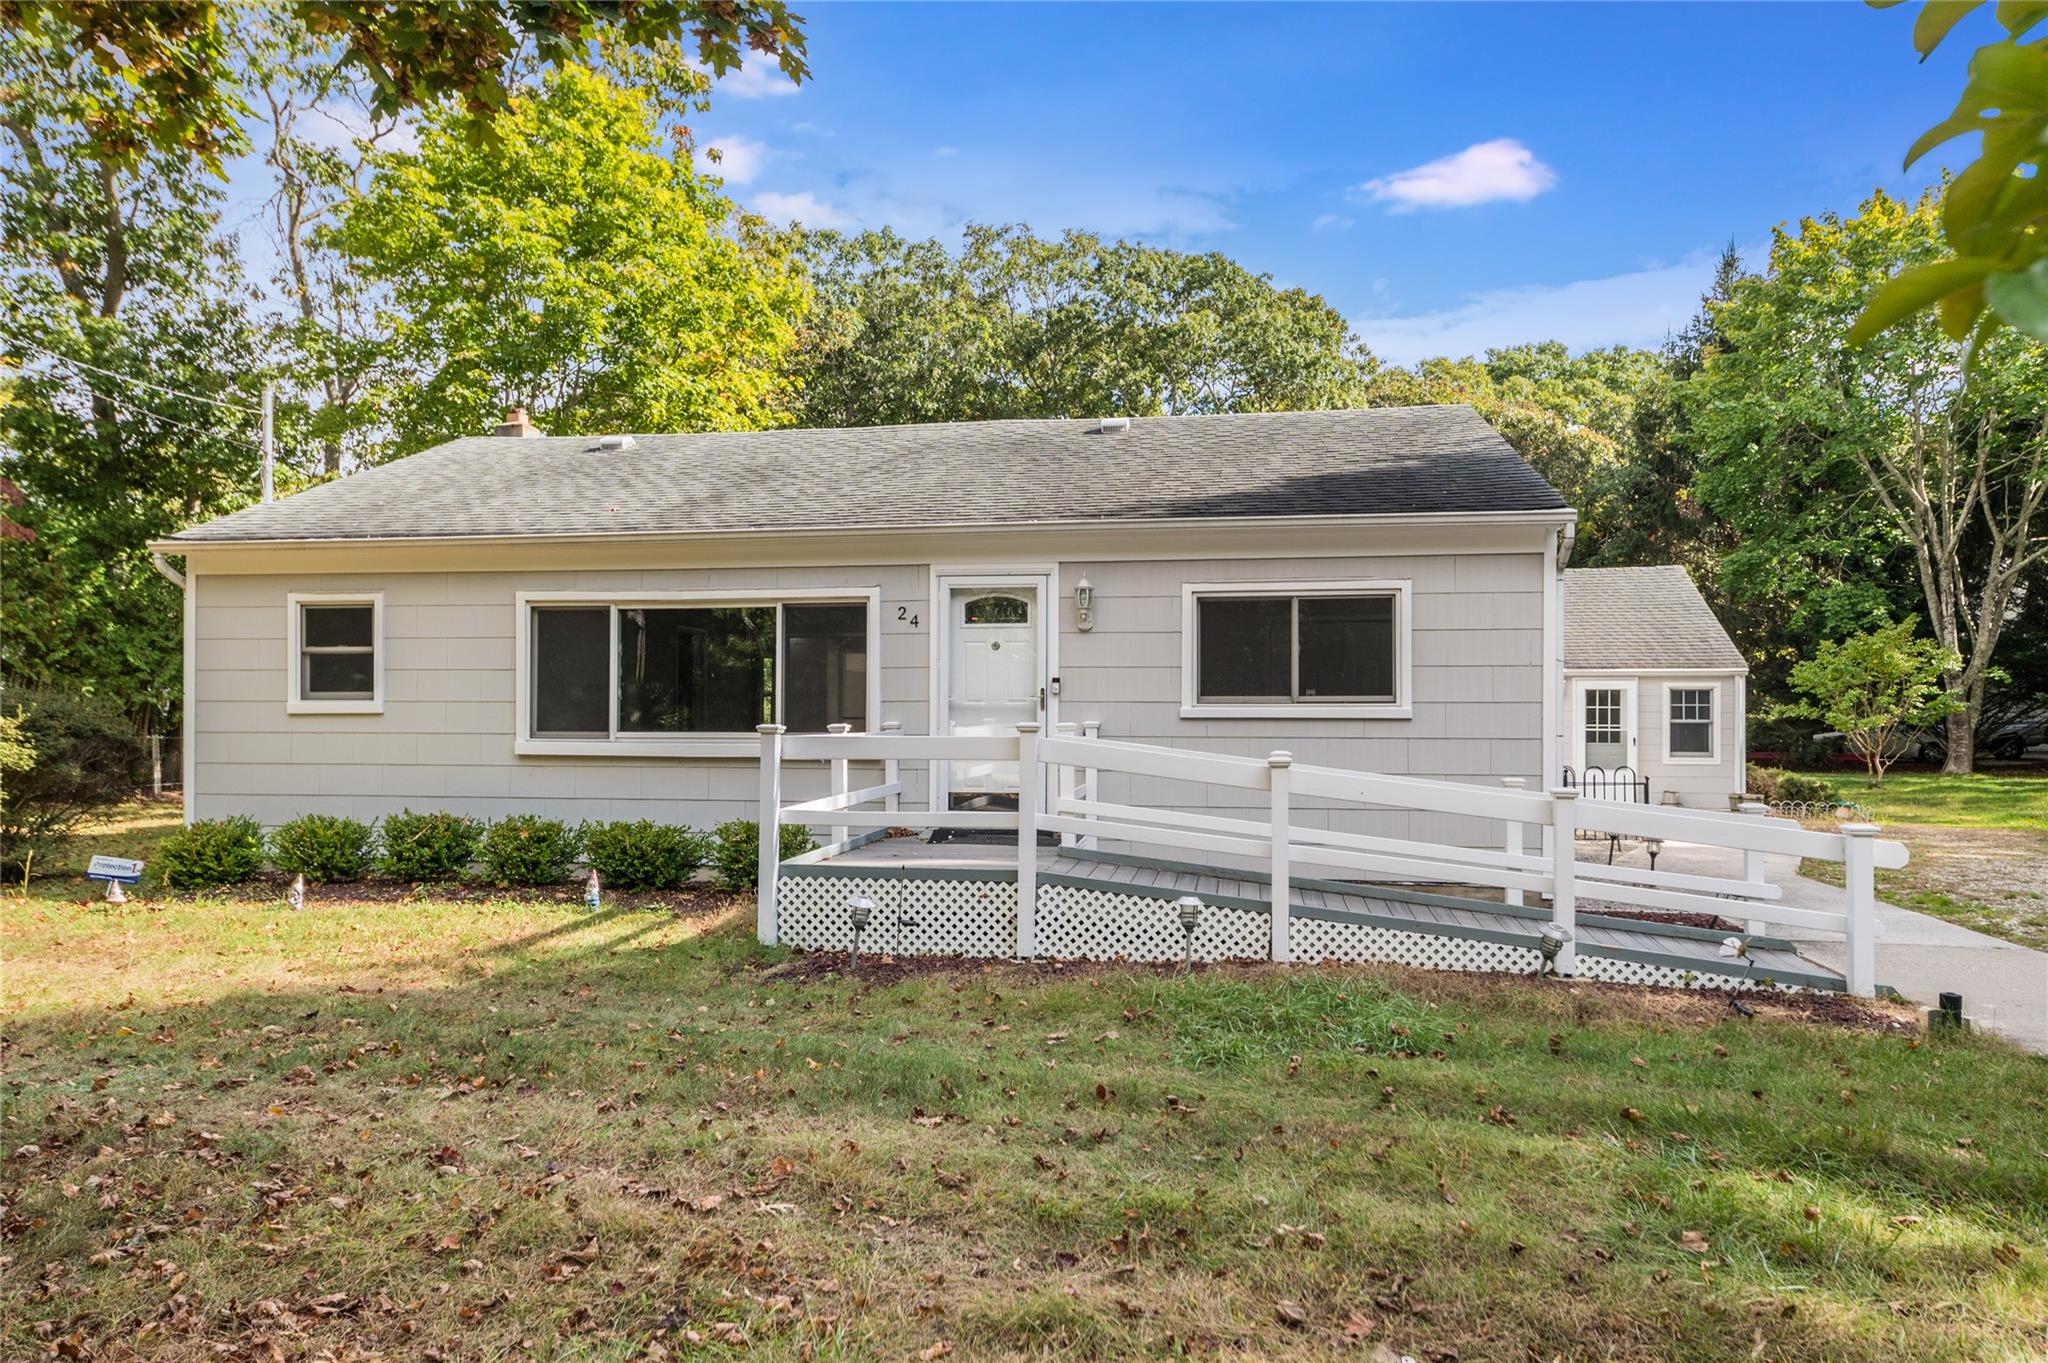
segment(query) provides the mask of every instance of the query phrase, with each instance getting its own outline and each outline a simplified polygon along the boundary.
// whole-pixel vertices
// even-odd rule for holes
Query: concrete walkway
[[[2048,1055],[2048,954],[1879,900],[1877,907],[1877,978],[1917,1004],[1934,1005],[1943,990],[1962,993],[1967,1012],[1983,1026],[2028,1050]],[[1766,856],[1766,879],[1782,888],[1786,906],[1842,912],[1843,890],[1796,874],[1797,858]],[[1739,878],[1741,855],[1726,848],[1667,842],[1656,863],[1659,869]],[[1809,929],[1770,925],[1768,933],[1796,942],[1802,956],[1839,971],[1845,966],[1844,939]],[[1647,855],[1638,847],[1617,859],[1632,865],[1647,865]]]

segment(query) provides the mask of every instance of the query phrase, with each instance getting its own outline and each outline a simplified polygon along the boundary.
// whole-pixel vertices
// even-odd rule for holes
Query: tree
[[[1970,61],[1967,81],[1954,112],[1919,138],[1905,156],[1906,169],[1937,146],[1973,133],[1982,135],[1979,154],[1953,181],[1941,216],[1947,256],[1912,263],[1872,296],[1847,335],[1857,345],[1932,308],[1951,340],[1987,341],[2003,323],[2048,343],[2048,39],[2024,44],[2021,39],[2048,19],[2048,5],[2036,0],[2003,0],[1993,11],[2006,37],[1978,48]],[[1983,0],[1926,0],[1914,26],[1914,43],[1924,60]],[[1898,4],[1901,0],[1869,0],[1878,9]]]
[[[1886,768],[1902,750],[1904,735],[1939,722],[1962,708],[1962,703],[1942,681],[1961,664],[1955,652],[1928,638],[1914,636],[1918,618],[1910,617],[1839,642],[1824,642],[1814,657],[1792,668],[1791,686],[1809,699],[1780,707],[1776,713],[1817,718],[1843,734],[1848,747],[1864,760],[1871,785],[1881,785]]]
[[[2048,551],[2041,524],[2048,487],[2048,350],[2010,330],[1980,339],[1973,354],[1978,382],[1963,388],[1964,349],[1928,318],[1918,318],[1853,349],[1838,339],[1871,294],[1900,269],[1940,254],[1937,195],[1907,205],[1878,192],[1847,220],[1829,214],[1776,234],[1767,276],[1742,282],[1714,315],[1728,343],[1699,376],[1700,423],[1708,454],[1702,483],[1711,504],[1742,529],[1749,570],[1814,604],[1833,634],[1890,615],[1894,599],[1884,567],[1896,559],[1918,591],[1934,639],[1959,659],[1950,683],[1964,704],[1949,720],[1948,771],[1970,770],[1974,724],[2019,587]]]
[[[1660,363],[1655,353],[1618,347],[1573,357],[1562,343],[1552,341],[1489,350],[1484,358],[1428,359],[1409,369],[1380,370],[1369,387],[1369,401],[1374,406],[1457,403],[1473,405],[1584,516],[1580,534],[1594,541],[1608,530],[1608,517],[1595,505],[1596,489],[1632,458],[1637,396],[1659,373]]]
[[[181,689],[177,592],[151,569],[146,544],[195,520],[242,504],[255,484],[254,404],[267,358],[231,245],[213,235],[220,195],[177,152],[109,150],[97,122],[131,96],[126,86],[87,67],[81,80],[34,32],[0,36],[0,231],[0,366],[13,371],[0,412],[0,467],[17,490],[8,518],[28,535],[0,535],[0,665],[11,684],[71,686],[112,698],[141,726],[153,725],[174,710]]]
[[[518,0],[293,0],[280,15],[340,44],[340,61],[367,76],[374,88],[373,112],[383,118],[452,101],[472,115],[469,132],[485,139],[513,99],[516,66],[527,53],[555,67],[587,61],[600,42],[642,48],[693,40],[698,64],[718,75],[741,65],[746,52],[773,59],[793,82],[808,76],[802,21],[780,0],[554,0],[544,5]],[[212,165],[239,140],[246,106],[239,88],[232,35],[235,11],[210,0],[0,0],[0,20],[50,46],[81,77],[87,64],[129,88],[125,99],[109,102],[93,123],[99,150],[117,158],[137,155],[145,148],[194,154]]]
[[[585,67],[568,65],[510,103],[489,142],[472,137],[474,116],[449,109],[425,117],[418,152],[378,154],[365,192],[350,199],[332,231],[321,235],[381,297],[375,344],[382,361],[367,407],[385,414],[381,442],[398,454],[490,429],[507,406],[526,406],[544,428],[563,433],[757,428],[782,421],[791,400],[784,362],[807,298],[783,237],[743,217],[691,165],[684,151],[664,155],[651,102]]]
[[[956,254],[936,240],[910,241],[892,232],[806,234],[803,255],[817,298],[794,364],[802,392],[800,424],[816,426],[1117,414],[1142,415],[1310,409],[1361,405],[1373,361],[1340,315],[1317,295],[1284,289],[1217,253],[1195,255],[1073,232],[1042,239],[1025,227],[970,225]]]

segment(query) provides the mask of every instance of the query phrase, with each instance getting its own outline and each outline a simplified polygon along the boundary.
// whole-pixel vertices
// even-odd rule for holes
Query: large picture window
[[[1186,707],[1204,713],[1370,714],[1405,705],[1405,584],[1336,584],[1306,588],[1277,583],[1272,588],[1237,587],[1190,588],[1187,627],[1192,633]]]
[[[674,593],[612,601],[575,601],[554,593],[524,598],[524,725],[521,752],[751,751],[756,725],[779,722],[796,732],[818,732],[837,722],[868,728],[870,645],[876,607],[871,593],[854,600],[777,600],[759,592],[712,600],[708,594]]]

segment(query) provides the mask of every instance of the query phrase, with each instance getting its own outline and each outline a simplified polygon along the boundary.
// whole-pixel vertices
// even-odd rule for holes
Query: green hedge
[[[248,815],[229,818],[197,821],[171,833],[162,841],[153,858],[154,868],[164,884],[172,888],[198,888],[241,883],[252,877],[263,864],[264,849],[261,826]]]
[[[476,859],[485,828],[479,820],[448,812],[417,813],[407,810],[384,819],[381,830],[382,851],[377,864],[382,872],[406,881],[423,882],[451,879],[463,875]]]
[[[714,863],[718,887],[730,891],[753,889],[758,886],[759,826],[754,820],[738,819],[720,825],[715,831],[717,842]],[[786,860],[814,849],[817,845],[807,827],[784,823],[779,830],[780,859]]]
[[[623,889],[674,889],[685,885],[712,854],[712,840],[687,828],[644,820],[587,824],[582,831],[584,858],[605,883]]]
[[[281,824],[268,838],[271,863],[286,875],[303,875],[311,882],[349,881],[361,878],[372,865],[377,833],[369,823],[342,816],[309,813]]]
[[[513,815],[491,823],[481,839],[478,854],[485,878],[499,885],[551,886],[563,882],[574,868],[582,849],[581,831],[556,820],[530,815]]]

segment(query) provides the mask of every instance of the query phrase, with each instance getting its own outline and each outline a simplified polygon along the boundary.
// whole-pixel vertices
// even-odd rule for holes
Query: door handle
[[[1042,713],[1046,709],[1047,701],[1047,687],[1041,686],[1038,690],[1038,707]]]

